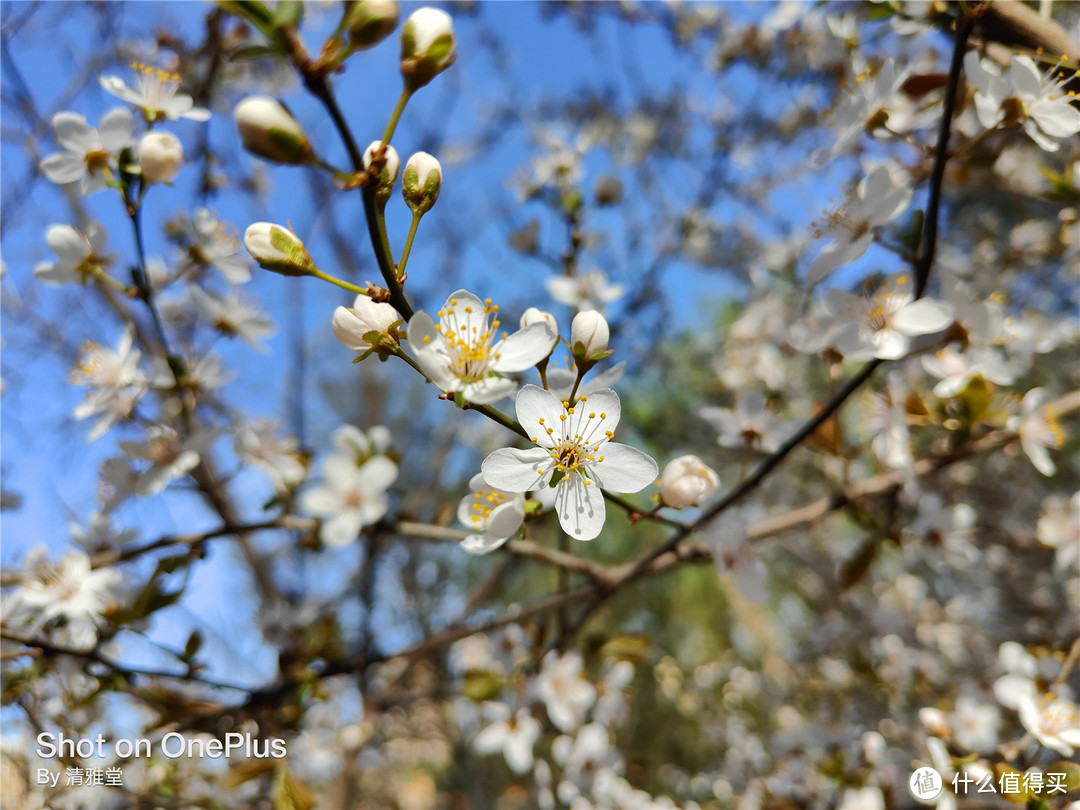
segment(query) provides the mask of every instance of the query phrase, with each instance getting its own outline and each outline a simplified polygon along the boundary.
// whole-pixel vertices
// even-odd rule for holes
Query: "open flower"
[[[470,479],[469,486],[472,491],[460,501],[457,512],[459,522],[476,532],[461,541],[462,549],[473,554],[483,554],[493,551],[501,546],[518,531],[524,519],[524,493],[510,493],[487,486],[481,472]]]
[[[429,380],[445,392],[461,394],[465,400],[479,404],[489,404],[509,395],[517,387],[515,381],[503,378],[502,374],[525,370],[548,356],[555,338],[548,323],[538,322],[496,341],[498,326],[498,307],[464,290],[458,290],[449,297],[438,314],[438,325],[425,312],[417,312],[409,322],[407,332],[409,343],[421,368]]]
[[[884,163],[873,167],[857,186],[854,200],[843,210],[839,211],[833,216],[828,232],[832,240],[822,251],[807,270],[807,284],[815,284],[838,267],[848,264],[864,254],[874,239],[875,229],[892,221],[907,209],[912,195],[910,184],[903,179],[896,164]]]
[[[523,707],[514,714],[506,704],[495,702],[486,702],[482,708],[483,713],[490,724],[477,735],[473,743],[474,748],[479,754],[503,753],[508,766],[517,774],[524,774],[532,767],[534,760],[533,747],[541,732],[540,723]]]
[[[211,115],[209,110],[195,106],[192,98],[188,93],[178,92],[181,78],[178,74],[136,63],[131,65],[137,74],[135,88],[128,87],[122,78],[111,76],[102,76],[99,83],[106,91],[142,109],[147,120],[151,122],[164,118],[171,120],[182,118],[198,121],[207,121]]]
[[[57,261],[40,263],[34,267],[34,276],[41,281],[52,284],[87,283],[103,272],[103,267],[111,261],[105,250],[107,233],[102,226],[93,222],[87,225],[85,235],[70,225],[52,224],[46,233],[46,242],[57,255]]]
[[[617,492],[637,492],[654,481],[658,473],[656,462],[641,450],[611,441],[621,413],[620,400],[613,390],[604,389],[582,397],[574,406],[559,401],[555,395],[536,386],[526,384],[516,397],[517,418],[536,446],[526,450],[503,448],[492,452],[482,464],[483,476],[488,485],[509,492],[524,492],[545,487],[557,472],[555,507],[562,529],[579,540],[590,540],[598,536],[606,519],[602,488]]]
[[[86,195],[105,188],[106,181],[117,168],[118,155],[132,140],[133,121],[130,111],[116,108],[102,117],[97,130],[89,126],[84,116],[69,112],[60,112],[53,117],[52,124],[60,144],[66,151],[53,154],[42,160],[40,167],[48,179],[57,184],[79,183],[79,193]]]
[[[1001,124],[1021,124],[1025,132],[1043,150],[1053,152],[1061,148],[1056,140],[1071,137],[1080,131],[1080,112],[1072,104],[1072,98],[1064,88],[1071,76],[1060,78],[1056,75],[1059,65],[1042,74],[1032,59],[1025,55],[1014,55],[1007,71],[1002,75],[996,66],[988,60],[980,60],[978,51],[969,51],[964,60],[965,73],[971,83],[976,87],[975,106],[980,123],[989,130]]]
[[[607,276],[598,270],[569,277],[565,276],[551,277],[544,282],[552,298],[579,311],[594,310],[602,313],[606,305],[622,297],[624,293],[624,286],[615,284],[609,284]]]
[[[831,345],[847,359],[899,359],[910,351],[911,337],[939,332],[947,327],[953,320],[954,310],[950,304],[929,298],[915,299],[911,276],[907,273],[900,273],[886,279],[875,292],[868,295],[855,295],[836,288],[829,289],[825,302],[827,308],[833,316],[844,319],[832,336]]]
[[[1080,545],[1077,541],[1080,536],[1080,491],[1069,498],[1051,497],[1044,501],[1044,510],[1036,525],[1036,535],[1040,542],[1049,547],[1056,549],[1055,568],[1061,572],[1080,563]]]
[[[584,721],[586,713],[596,700],[597,693],[592,683],[584,677],[582,656],[574,650],[561,656],[553,649],[545,655],[541,665],[541,670],[536,679],[537,696],[544,701],[549,718],[556,727],[565,732],[574,732]]]
[[[1043,407],[1046,391],[1041,388],[1034,388],[1026,393],[1021,403],[1021,415],[1010,419],[1009,427],[1019,434],[1022,449],[1039,472],[1046,476],[1054,475],[1056,468],[1048,453],[1048,448],[1058,449],[1064,444],[1064,436],[1056,415],[1051,406]]]
[[[323,464],[323,479],[321,484],[306,492],[301,499],[302,506],[312,514],[323,519],[319,535],[328,546],[343,546],[355,540],[362,527],[376,522],[385,515],[389,505],[386,492],[398,475],[397,465],[384,455],[373,455],[361,461],[360,451],[370,451],[366,437],[353,427],[346,436],[339,430],[335,435],[336,452],[329,456]],[[352,437],[359,437],[366,447],[357,447],[347,440]]]

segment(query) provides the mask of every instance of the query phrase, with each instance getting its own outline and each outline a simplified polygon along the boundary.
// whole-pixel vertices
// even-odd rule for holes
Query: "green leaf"
[[[282,49],[275,44],[270,44],[266,45],[251,45],[238,48],[231,53],[229,57],[232,62],[251,61],[267,57],[275,57],[283,54]]]

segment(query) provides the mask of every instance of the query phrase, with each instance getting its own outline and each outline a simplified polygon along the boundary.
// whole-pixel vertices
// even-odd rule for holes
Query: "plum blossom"
[[[303,494],[300,503],[307,511],[321,519],[320,536],[324,543],[333,546],[344,546],[356,539],[362,527],[376,522],[384,516],[389,507],[387,491],[398,475],[398,467],[392,460],[381,454],[385,447],[382,440],[382,431],[378,431],[379,441],[373,441],[353,426],[347,425],[336,431],[332,440],[335,450],[323,463],[321,483]]]
[[[903,94],[902,88],[908,77],[908,71],[898,73],[894,61],[888,60],[881,67],[876,76],[870,77],[869,71],[857,76],[854,91],[840,104],[832,118],[835,140],[827,155],[835,156],[852,146],[863,133],[872,133],[888,124],[891,131],[902,131],[907,128],[907,114],[908,100]]]
[[[976,89],[975,100],[976,113],[981,124],[989,130],[1001,124],[1020,123],[1028,136],[1043,150],[1053,152],[1061,148],[1056,139],[1068,138],[1080,132],[1080,111],[1072,105],[1073,97],[1064,89],[1071,76],[1060,77],[1055,76],[1060,64],[1042,74],[1032,59],[1025,55],[1013,55],[1011,64],[1004,74],[989,60],[980,59],[978,51],[968,51],[964,61],[965,74]]]
[[[398,343],[397,326],[404,321],[391,304],[375,302],[367,295],[357,295],[352,308],[338,307],[334,313],[331,326],[335,337],[348,348],[356,352],[367,354],[378,349],[396,347]]]
[[[245,284],[251,279],[250,262],[246,255],[241,249],[241,244],[230,229],[206,208],[198,208],[193,219],[189,222],[181,222],[178,227],[184,234],[189,243],[186,253],[186,258],[197,265],[215,267],[232,284]]]
[[[906,210],[912,197],[912,187],[900,177],[900,168],[895,163],[887,162],[873,167],[856,187],[855,198],[850,205],[833,216],[827,233],[831,240],[808,268],[806,278],[808,284],[815,284],[838,267],[848,264],[863,255],[873,241],[876,229],[894,220]]]
[[[637,492],[655,480],[658,470],[655,460],[639,450],[611,441],[621,413],[619,398],[612,390],[604,389],[582,397],[574,406],[537,386],[525,385],[517,395],[516,408],[518,420],[536,446],[525,450],[502,448],[491,453],[482,464],[483,477],[488,485],[509,492],[525,492],[546,487],[556,473],[560,474],[556,487],[555,507],[562,529],[578,540],[593,540],[602,530],[606,515],[601,487],[616,492]]]
[[[1056,497],[1047,498],[1043,505],[1043,513],[1036,524],[1036,535],[1041,543],[1056,550],[1055,568],[1060,572],[1076,566],[1080,559],[1080,491],[1068,498]]]
[[[571,732],[580,727],[588,710],[596,701],[596,688],[583,675],[583,661],[579,652],[570,651],[561,656],[553,649],[545,655],[535,683],[537,695],[545,704],[549,718],[558,729],[565,732]]]
[[[84,649],[95,646],[98,628],[104,624],[104,613],[117,596],[123,580],[121,572],[108,567],[91,570],[90,558],[83,551],[70,551],[56,564],[49,562],[44,547],[29,552],[25,565],[25,574],[16,598],[21,608],[33,617],[33,624],[39,628],[55,620],[63,621],[64,629],[63,634],[72,646]]]
[[[461,548],[472,554],[484,554],[493,551],[501,546],[518,531],[524,519],[525,511],[525,499],[523,493],[509,493],[487,486],[479,472],[468,482],[471,492],[460,501],[457,512],[458,521],[475,532],[461,541]]]
[[[768,409],[765,397],[760,391],[745,391],[740,393],[733,409],[710,406],[700,409],[699,416],[718,432],[717,441],[722,447],[737,448],[755,448],[767,453],[775,452],[793,425],[789,421],[776,418]]]
[[[831,337],[831,346],[848,359],[897,359],[909,353],[912,337],[940,332],[953,322],[954,310],[950,304],[926,297],[915,300],[911,274],[902,272],[885,279],[874,293],[855,295],[837,288],[828,290],[825,304],[830,313],[841,321]]]
[[[498,309],[490,300],[483,301],[468,291],[458,290],[449,297],[438,314],[438,324],[426,313],[418,311],[409,322],[407,332],[409,343],[420,367],[431,382],[445,392],[458,393],[468,402],[487,405],[507,396],[517,388],[516,382],[501,375],[526,370],[549,355],[553,341],[550,326],[544,322],[537,322],[511,335],[504,333],[501,339],[495,340],[499,326]]]
[[[1054,475],[1056,468],[1048,453],[1048,449],[1059,449],[1064,443],[1064,436],[1053,408],[1049,406],[1043,407],[1046,391],[1040,387],[1027,392],[1021,402],[1021,414],[1010,418],[1008,427],[1018,433],[1022,449],[1039,472],[1048,477]]]
[[[122,450],[130,457],[151,461],[150,466],[138,474],[135,484],[135,493],[144,496],[154,495],[163,490],[173,480],[186,474],[198,466],[211,441],[217,436],[213,429],[204,429],[184,439],[175,429],[162,425],[152,425],[147,428],[147,438],[143,441],[126,441],[118,443]]]
[[[610,284],[606,275],[601,270],[595,270],[573,276],[558,276],[547,279],[544,283],[553,299],[578,311],[594,310],[602,313],[607,305],[621,298],[625,291],[622,285]]]
[[[88,125],[84,116],[68,111],[57,113],[51,121],[60,144],[66,151],[53,154],[42,160],[40,167],[48,179],[57,184],[78,183],[79,193],[87,195],[105,188],[106,182],[118,168],[118,158],[121,151],[132,142],[132,116],[129,110],[115,109],[103,116],[97,130]]]
[[[888,375],[884,394],[869,390],[864,392],[860,428],[863,435],[871,439],[871,449],[882,463],[893,469],[906,469],[913,461],[910,435],[908,429],[908,416],[905,402],[906,394],[901,373],[894,371]]]
[[[78,420],[101,414],[100,419],[88,435],[91,442],[100,437],[117,421],[128,417],[147,387],[147,381],[139,368],[141,352],[133,347],[134,329],[130,327],[125,330],[115,350],[89,343],[84,349],[80,363],[73,371],[71,377],[73,382],[89,386],[91,391],[87,399],[75,408],[74,415]]]
[[[68,524],[72,539],[86,551],[92,553],[104,550],[119,548],[134,539],[139,533],[135,530],[120,530],[115,527],[109,514],[93,513],[86,527],[74,522]]]
[[[541,732],[540,724],[525,707],[512,714],[511,710],[506,704],[495,702],[486,702],[481,709],[489,723],[474,739],[473,746],[478,753],[487,754],[502,752],[510,769],[519,774],[526,773],[533,765],[534,760],[533,747]]]
[[[46,242],[57,255],[57,262],[42,262],[35,266],[34,275],[40,281],[52,284],[86,283],[101,275],[112,259],[106,253],[107,232],[99,223],[92,222],[87,225],[85,234],[70,225],[58,224],[50,226],[46,233]]]
[[[190,289],[190,296],[195,306],[210,322],[215,330],[228,337],[238,337],[259,351],[266,351],[267,347],[261,340],[276,333],[276,328],[272,320],[261,313],[257,306],[253,306],[235,294],[223,298],[194,285]]]
[[[201,122],[209,120],[211,114],[209,110],[195,106],[192,98],[188,93],[178,92],[181,78],[178,74],[134,62],[131,66],[136,73],[136,87],[130,88],[121,78],[114,76],[102,76],[99,81],[103,89],[123,100],[142,109],[147,121],[153,122],[161,118],[172,120],[183,118]]]
[[[1034,681],[1017,675],[1006,675],[994,683],[994,691],[999,701],[1008,708],[1015,709],[1024,728],[1041,744],[1067,757],[1072,757],[1075,748],[1080,747],[1080,708],[1070,700],[1063,697],[1040,693]]]
[[[659,481],[660,494],[663,504],[676,508],[680,508],[697,504],[718,490],[719,482],[718,475],[695,455],[685,455],[674,459],[666,465]]]
[[[284,493],[290,492],[303,482],[307,472],[307,468],[296,438],[292,436],[277,437],[278,425],[271,420],[256,420],[252,422],[245,421],[234,426],[233,432],[237,455],[245,461],[261,468],[271,480],[276,491]]]

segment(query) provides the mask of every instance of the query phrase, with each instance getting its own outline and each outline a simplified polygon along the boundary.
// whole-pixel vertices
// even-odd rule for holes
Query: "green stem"
[[[546,360],[541,363],[537,365],[538,372],[541,380],[543,389],[548,391],[548,384],[546,376],[547,362]]]
[[[400,261],[397,266],[397,277],[399,280],[404,276],[406,266],[411,250],[412,245],[422,216],[419,212],[414,212],[405,245],[404,246]]]
[[[411,95],[411,91],[406,88],[402,92],[385,130],[381,142],[385,146],[389,145],[399,120]]]
[[[370,295],[369,291],[356,285],[338,278],[316,268],[312,270],[309,274],[326,282],[332,284],[348,291],[363,295]]]
[[[573,406],[579,386],[586,372],[579,367],[577,377],[571,392],[568,398],[568,402]]]

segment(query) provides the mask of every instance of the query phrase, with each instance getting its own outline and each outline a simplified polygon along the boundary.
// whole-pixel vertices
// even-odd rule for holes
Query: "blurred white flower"
[[[211,115],[209,110],[195,106],[190,94],[179,92],[181,77],[177,74],[142,64],[135,63],[130,66],[136,73],[136,86],[130,89],[121,78],[114,76],[102,76],[99,81],[103,89],[142,110],[148,122],[153,122],[163,118],[170,120],[184,118],[196,121],[207,121]]]
[[[554,649],[545,655],[535,682],[537,695],[545,704],[549,718],[558,729],[567,732],[575,731],[584,721],[586,713],[596,700],[596,688],[583,676],[583,661],[580,654],[571,650],[561,656]]]
[[[46,233],[46,242],[57,255],[57,262],[42,262],[35,266],[34,275],[40,281],[52,284],[88,283],[104,272],[104,267],[111,263],[111,258],[106,253],[106,243],[107,233],[103,226],[95,222],[87,224],[85,234],[70,225],[58,224],[50,226]]]
[[[1048,453],[1048,449],[1059,449],[1064,443],[1064,436],[1055,412],[1051,406],[1043,406],[1046,394],[1043,388],[1034,388],[1027,392],[1021,402],[1021,414],[1009,418],[1009,429],[1019,434],[1022,449],[1039,472],[1048,477],[1054,475],[1056,468]]]
[[[624,296],[624,286],[616,284],[609,284],[607,276],[598,269],[573,276],[558,276],[548,278],[544,283],[553,299],[579,311],[593,310],[602,313],[607,305]]]
[[[79,193],[87,195],[106,187],[106,182],[117,171],[119,153],[132,142],[132,116],[129,110],[115,109],[103,116],[97,130],[89,126],[83,116],[70,112],[59,112],[52,118],[52,125],[60,144],[66,151],[53,154],[42,160],[40,167],[48,179],[57,184],[79,183]]]
[[[1080,491],[1069,497],[1048,497],[1043,504],[1043,513],[1036,526],[1036,535],[1041,543],[1056,550],[1055,567],[1058,571],[1064,571],[1073,567],[1080,563]]]
[[[510,769],[518,774],[524,774],[533,766],[534,758],[533,747],[541,732],[540,724],[525,707],[520,709],[514,715],[506,704],[495,702],[485,702],[482,707],[482,711],[489,724],[476,737],[473,742],[474,750],[482,754],[502,753]]]

